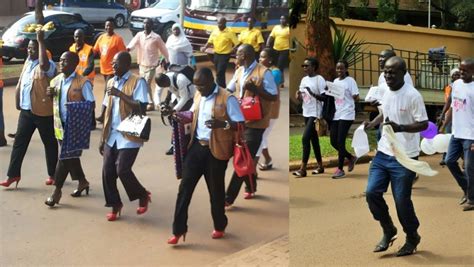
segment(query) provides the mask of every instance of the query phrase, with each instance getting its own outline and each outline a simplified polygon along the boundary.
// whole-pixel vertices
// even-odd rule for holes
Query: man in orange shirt
[[[75,43],[73,43],[69,49],[69,51],[77,54],[79,58],[79,62],[76,68],[76,73],[83,76],[88,78],[92,85],[94,80],[95,75],[94,64],[94,56],[93,47],[85,43],[84,39],[85,35],[83,29],[77,29],[74,33],[74,37]],[[95,114],[95,110],[93,108],[92,117],[91,128],[92,130],[96,128]],[[95,101],[94,106],[95,108]]]
[[[100,72],[104,77],[106,85],[109,79],[113,77],[114,73],[112,66],[112,61],[115,55],[120,52],[126,51],[126,47],[123,40],[121,36],[115,33],[114,32],[114,18],[108,18],[105,23],[105,27],[106,33],[102,34],[97,40],[94,46],[93,50],[95,54],[100,54]],[[102,106],[102,111],[100,116],[96,120],[103,124],[105,112],[105,106]],[[106,90],[108,88],[104,88],[104,95]]]

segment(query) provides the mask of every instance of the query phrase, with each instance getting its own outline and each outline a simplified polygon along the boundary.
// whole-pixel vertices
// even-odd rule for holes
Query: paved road
[[[229,224],[225,238],[221,240],[211,240],[212,225],[208,193],[203,179],[197,186],[189,213],[189,233],[183,246],[171,247],[165,243],[171,232],[171,226],[178,185],[174,174],[172,157],[163,155],[169,146],[170,128],[163,126],[157,112],[152,112],[152,138],[139,153],[134,169],[141,182],[153,195],[149,210],[144,216],[137,216],[135,210],[139,203],[128,203],[123,187],[118,186],[125,204],[121,219],[113,223],[106,221],[105,215],[110,209],[105,208],[101,179],[101,158],[96,149],[101,131],[92,131],[92,148],[84,153],[82,160],[86,175],[91,183],[90,196],[74,199],[68,195],[77,185],[69,180],[64,186],[61,204],[56,208],[48,208],[43,203],[54,188],[43,185],[46,174],[42,144],[37,132],[33,137],[23,165],[22,178],[18,190],[0,189],[0,265],[146,265],[191,265],[200,266],[215,262],[222,258],[257,244],[266,243],[288,234],[288,212],[289,194],[287,175],[288,167],[288,116],[283,116],[288,108],[288,90],[283,90],[282,95],[281,117],[270,138],[271,145],[270,150],[274,157],[275,170],[260,174],[258,195],[254,200],[237,199],[234,209],[228,212]],[[14,132],[18,114],[13,105],[14,87],[6,87],[4,93],[4,107],[7,132]],[[0,148],[0,173],[5,176],[11,151],[11,139],[8,147]],[[95,95],[97,100],[102,100],[101,89],[103,85],[99,75],[95,84]],[[226,181],[229,181],[232,167],[230,163]]]
[[[462,193],[447,169],[439,167],[440,155],[422,159],[441,172],[437,177],[423,177],[414,185],[413,194],[414,205],[421,224],[419,231],[422,238],[416,255],[405,257],[395,258],[396,250],[403,245],[405,237],[396,216],[393,200],[390,190],[385,196],[392,216],[399,231],[399,238],[388,251],[376,254],[372,250],[381,237],[382,232],[377,222],[373,220],[363,195],[366,185],[368,164],[357,165],[354,171],[344,179],[334,180],[329,177],[334,168],[327,169],[327,174],[300,179],[290,178],[290,261],[292,266],[314,266],[341,265],[364,266],[389,266],[430,265],[439,264],[448,266],[457,265],[474,266],[474,212],[464,212],[457,203]]]

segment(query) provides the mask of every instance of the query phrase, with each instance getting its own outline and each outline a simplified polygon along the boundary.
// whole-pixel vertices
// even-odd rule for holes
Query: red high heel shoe
[[[148,207],[148,203],[151,203],[151,193],[147,191],[147,195],[146,199],[140,199],[139,207],[137,209],[137,214],[139,215],[143,214],[147,211]],[[144,202],[146,203],[143,203]]]
[[[122,207],[123,209],[123,204],[120,204],[120,206],[114,207],[113,206],[112,212],[107,214],[106,216],[108,221],[114,221],[118,219],[119,216],[120,218],[121,212]]]
[[[181,235],[173,235],[172,237],[167,240],[167,243],[172,245],[176,245],[181,237],[182,235],[183,239],[183,242],[185,242],[186,233],[185,233]]]
[[[55,183],[55,179],[54,181],[53,177],[49,177],[45,180],[45,184],[48,185],[54,185]]]
[[[215,239],[219,239],[223,237],[224,237],[225,233],[226,232],[222,231],[214,230],[212,233],[212,238]]]
[[[4,181],[0,183],[1,186],[8,187],[14,182],[16,182],[15,188],[17,188],[18,184],[21,179],[21,178],[19,175],[18,177],[8,178]]]

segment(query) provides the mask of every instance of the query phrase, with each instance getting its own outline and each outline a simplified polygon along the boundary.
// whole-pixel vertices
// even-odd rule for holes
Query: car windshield
[[[180,4],[180,1],[178,0],[171,1],[169,0],[162,0],[160,1],[155,3],[148,7],[150,8],[161,9],[165,9],[174,10],[178,8]]]
[[[186,6],[188,9],[202,11],[206,11],[214,13],[218,12],[227,13],[246,13],[250,12],[253,0],[186,0]]]

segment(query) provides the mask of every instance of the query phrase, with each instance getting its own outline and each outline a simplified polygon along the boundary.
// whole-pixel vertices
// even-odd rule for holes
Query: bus
[[[265,40],[270,33],[273,27],[280,24],[280,17],[283,15],[289,16],[288,4],[288,0],[185,0],[184,31],[194,50],[199,51],[200,47],[205,45],[212,31],[217,28],[217,20],[221,17],[225,17],[227,21],[227,27],[237,34],[247,28],[247,18],[252,17],[256,19],[255,27],[261,30]]]

